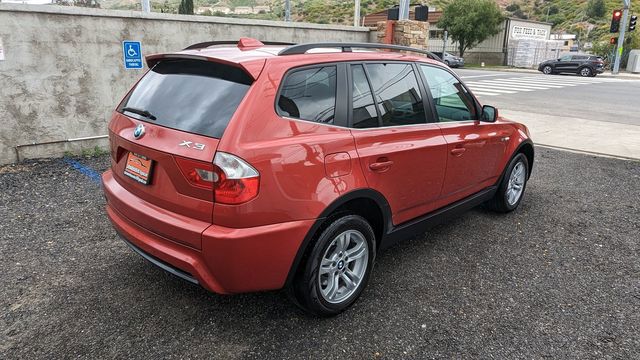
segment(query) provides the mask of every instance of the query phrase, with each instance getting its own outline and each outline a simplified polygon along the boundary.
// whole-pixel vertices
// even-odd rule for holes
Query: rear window
[[[144,76],[120,107],[119,111],[140,120],[183,131],[216,138],[221,137],[229,121],[250,87],[252,80],[245,72],[238,68],[206,61],[182,59],[161,60]]]

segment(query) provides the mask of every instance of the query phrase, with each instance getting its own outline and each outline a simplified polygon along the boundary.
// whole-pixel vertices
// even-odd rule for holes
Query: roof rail
[[[221,41],[212,41],[204,42],[193,44],[183,49],[184,50],[189,50],[206,48],[211,46],[220,45],[236,45],[240,42],[237,40],[223,40]],[[295,45],[294,43],[286,42],[261,41],[262,44],[267,45]]]
[[[430,51],[404,46],[387,44],[369,43],[354,43],[336,42],[334,43],[309,43],[290,46],[280,51],[277,55],[288,55],[303,54],[312,49],[321,48],[340,48],[344,52],[351,52],[353,48],[376,49],[384,49],[402,51],[407,51],[425,55],[429,58],[435,60],[442,61],[439,57]]]

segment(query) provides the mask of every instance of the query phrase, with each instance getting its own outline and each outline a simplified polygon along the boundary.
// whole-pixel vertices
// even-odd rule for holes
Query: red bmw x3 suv
[[[108,215],[114,227],[132,249],[154,264],[186,280],[220,294],[227,294],[285,288],[297,305],[315,315],[334,315],[351,306],[365,288],[378,252],[398,240],[423,232],[440,220],[483,203],[500,213],[515,210],[521,201],[534,161],[534,148],[526,126],[499,118],[495,108],[481,105],[455,73],[423,51],[389,45],[340,43],[336,44],[268,45],[245,37],[236,44],[216,42],[197,44],[179,52],[147,56],[149,70],[133,87],[114,112],[109,125],[111,168],[102,175]]]

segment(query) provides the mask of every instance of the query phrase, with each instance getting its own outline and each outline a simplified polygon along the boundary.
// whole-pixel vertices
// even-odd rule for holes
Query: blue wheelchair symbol
[[[125,69],[142,69],[143,67],[141,47],[141,43],[137,41],[123,41],[123,57],[124,61]]]

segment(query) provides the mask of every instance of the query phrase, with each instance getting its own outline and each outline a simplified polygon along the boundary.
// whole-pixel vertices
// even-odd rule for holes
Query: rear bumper
[[[127,206],[127,200],[121,198],[117,201],[108,201],[116,194],[120,196],[135,196],[119,186],[108,173],[103,174],[103,186],[107,200],[107,214],[115,229],[135,251],[155,265],[186,280],[200,285],[210,291],[225,294],[278,289],[283,287],[299,247],[314,221],[310,220],[297,221],[240,229],[227,228],[216,225],[209,226],[202,234],[202,250],[192,248],[161,236],[137,224],[134,219],[127,218],[116,206]],[[144,206],[144,202],[137,198],[136,207]]]

